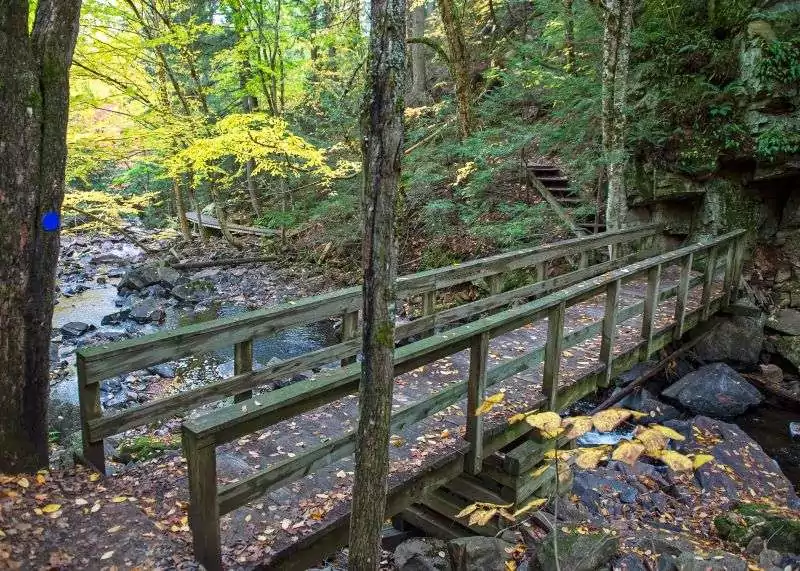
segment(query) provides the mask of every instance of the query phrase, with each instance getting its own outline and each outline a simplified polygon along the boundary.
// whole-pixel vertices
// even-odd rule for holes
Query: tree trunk
[[[565,52],[567,72],[574,73],[575,61],[574,28],[574,23],[573,0],[563,0],[565,24]]]
[[[68,76],[78,30],[80,0],[39,0],[33,27],[29,33],[29,6],[26,0],[11,0],[0,3],[0,69],[4,70],[0,88],[0,274],[0,325],[0,472],[34,471],[48,465],[48,448],[46,415],[49,392],[49,355],[56,269],[59,244],[59,230],[43,223],[58,216],[63,201],[66,157],[66,135],[69,95]]]
[[[186,210],[180,185],[178,178],[174,176],[173,181],[173,192],[176,212],[183,237],[185,241],[190,242],[191,240],[191,232],[188,221],[186,217]]]
[[[455,85],[459,131],[461,138],[466,138],[471,132],[472,126],[470,67],[470,63],[465,44],[461,23],[455,12],[454,0],[437,0],[448,46],[451,71]]]
[[[405,0],[371,0],[371,14],[370,57],[367,76],[367,87],[362,115],[364,192],[363,197],[364,234],[362,251],[364,274],[363,297],[363,359],[359,398],[360,415],[357,434],[349,558],[350,568],[356,571],[378,570],[380,559],[380,535],[384,519],[387,487],[389,432],[393,386],[394,321],[394,279],[396,271],[396,258],[394,246],[394,201],[399,184],[403,139],[403,98],[406,61]]]
[[[412,84],[410,92],[410,100],[416,104],[423,103],[427,97],[427,72],[425,46],[419,43],[415,43],[411,45],[411,53],[412,67],[411,65]],[[425,3],[423,2],[413,9],[411,15],[411,37],[418,38],[424,37],[425,33]]]

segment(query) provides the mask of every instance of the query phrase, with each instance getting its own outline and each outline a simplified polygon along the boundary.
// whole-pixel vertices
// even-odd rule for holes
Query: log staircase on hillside
[[[596,213],[583,216],[576,208],[587,203],[587,199],[578,195],[570,188],[569,180],[558,167],[550,164],[534,163],[525,161],[526,181],[528,186],[534,188],[553,208],[565,224],[567,224],[577,237],[588,233],[592,234],[605,231],[604,204],[598,202]]]

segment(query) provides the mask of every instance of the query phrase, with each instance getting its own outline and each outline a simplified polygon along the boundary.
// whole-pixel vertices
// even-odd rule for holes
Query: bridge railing
[[[468,348],[470,352],[469,379],[451,385],[421,401],[392,412],[391,427],[392,432],[423,419],[467,397],[466,439],[469,443],[464,471],[478,473],[486,456],[531,430],[526,423],[519,423],[499,440],[494,433],[487,446],[482,418],[475,410],[484,399],[487,387],[543,363],[543,391],[552,410],[581,395],[558,395],[561,352],[601,333],[599,385],[607,385],[614,370],[614,348],[617,325],[642,313],[642,339],[634,351],[646,357],[670,340],[680,338],[689,326],[687,306],[689,291],[702,283],[701,308],[691,314],[692,323],[707,319],[713,310],[728,304],[740,277],[744,231],[735,231],[705,244],[697,244],[630,264],[569,286],[539,299],[395,349],[395,376]],[[279,488],[355,452],[355,431],[351,431],[295,457],[277,463],[235,483],[218,487],[215,448],[358,391],[360,365],[353,364],[206,414],[183,423],[183,445],[189,468],[190,518],[196,558],[210,570],[221,566],[219,517],[272,490]],[[488,369],[488,348],[490,339],[545,318],[548,322],[548,334],[545,346]],[[564,335],[565,308],[605,292],[605,310],[603,319]],[[647,286],[645,300],[624,308],[619,307],[620,285],[646,274]],[[657,330],[655,317],[659,302],[675,297],[675,322],[666,332]],[[680,280],[675,286],[662,288],[660,284],[662,266],[681,265]],[[721,297],[713,300],[712,284],[721,267],[724,271]],[[692,268],[704,267],[702,275],[692,275]]]
[[[235,395],[237,401],[249,398],[253,388],[340,360],[345,364],[353,363],[362,343],[358,334],[358,313],[362,303],[362,289],[358,286],[282,304],[277,306],[119,342],[81,349],[76,353],[84,458],[102,472],[105,468],[104,439],[129,429],[176,416],[203,405]],[[661,230],[660,226],[648,225],[620,231],[579,238],[533,248],[518,250],[460,264],[400,277],[395,285],[398,299],[422,295],[424,316],[397,328],[396,341],[422,334],[484,311],[500,307],[520,299],[525,299],[601,273],[621,264],[620,260],[584,267],[548,280],[544,279],[547,264],[566,257],[579,256],[583,267],[591,253],[622,244],[633,250],[643,242],[651,243]],[[220,381],[148,402],[111,415],[104,415],[100,403],[101,383],[106,379],[198,353],[232,347],[234,351],[234,375]],[[253,341],[292,328],[342,316],[342,339],[339,343],[297,356],[257,371],[253,371]],[[486,279],[494,296],[438,312],[435,308],[436,291],[481,279]],[[533,267],[540,282],[500,294],[503,273]],[[633,253],[628,260],[641,254]]]

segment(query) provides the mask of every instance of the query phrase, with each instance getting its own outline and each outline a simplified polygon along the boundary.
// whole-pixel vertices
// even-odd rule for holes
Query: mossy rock
[[[124,441],[119,446],[116,458],[125,463],[132,461],[140,461],[149,459],[159,455],[168,450],[175,450],[181,447],[180,439],[176,437],[159,438],[151,436],[142,436]]]
[[[538,568],[544,571],[556,569],[556,557],[553,542],[553,533],[558,533],[558,563],[562,571],[591,571],[602,568],[606,568],[619,549],[619,539],[615,536],[603,533],[588,533],[583,530],[573,529],[566,531],[560,529],[549,534],[543,541],[539,548],[537,555]]]
[[[755,537],[760,537],[766,540],[768,548],[784,553],[800,553],[800,519],[789,517],[768,506],[756,504],[743,504],[728,514],[718,516],[714,521],[718,535],[722,538],[736,543],[745,547]]]

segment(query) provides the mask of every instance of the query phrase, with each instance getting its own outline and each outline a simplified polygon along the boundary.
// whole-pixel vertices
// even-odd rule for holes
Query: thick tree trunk
[[[455,86],[459,132],[462,139],[470,135],[472,128],[472,117],[471,104],[472,92],[470,80],[470,60],[466,49],[462,26],[456,14],[453,0],[437,0],[448,46],[450,61],[450,67]]]
[[[186,217],[186,210],[183,198],[183,196],[178,177],[173,177],[173,192],[176,212],[183,237],[185,241],[190,242],[192,237],[188,221]]]
[[[423,103],[427,98],[427,72],[425,46],[419,43],[415,43],[411,45],[411,59],[412,63],[411,67],[412,83],[409,97],[411,101],[417,104]],[[423,2],[413,9],[411,13],[411,37],[416,38],[422,38],[425,34],[425,22],[426,18],[425,9],[425,3]]]
[[[380,557],[380,533],[385,514],[388,467],[389,429],[393,388],[394,318],[394,280],[396,269],[396,257],[394,249],[394,202],[399,183],[403,141],[403,98],[406,61],[405,0],[372,0],[370,50],[365,101],[362,116],[364,175],[363,211],[364,221],[363,252],[364,283],[363,288],[363,359],[359,398],[360,413],[355,460],[355,478],[350,533],[349,566],[354,571],[371,571],[379,568]]]
[[[77,35],[81,0],[39,0],[33,27],[29,33],[29,6],[26,0],[9,0],[0,5],[0,119],[0,299],[0,472],[32,471],[48,465],[48,449],[46,415],[49,390],[49,352],[55,279],[59,242],[59,230],[48,230],[42,221],[47,214],[49,220],[60,212],[63,197],[66,156],[66,135],[69,91],[68,74]]]

